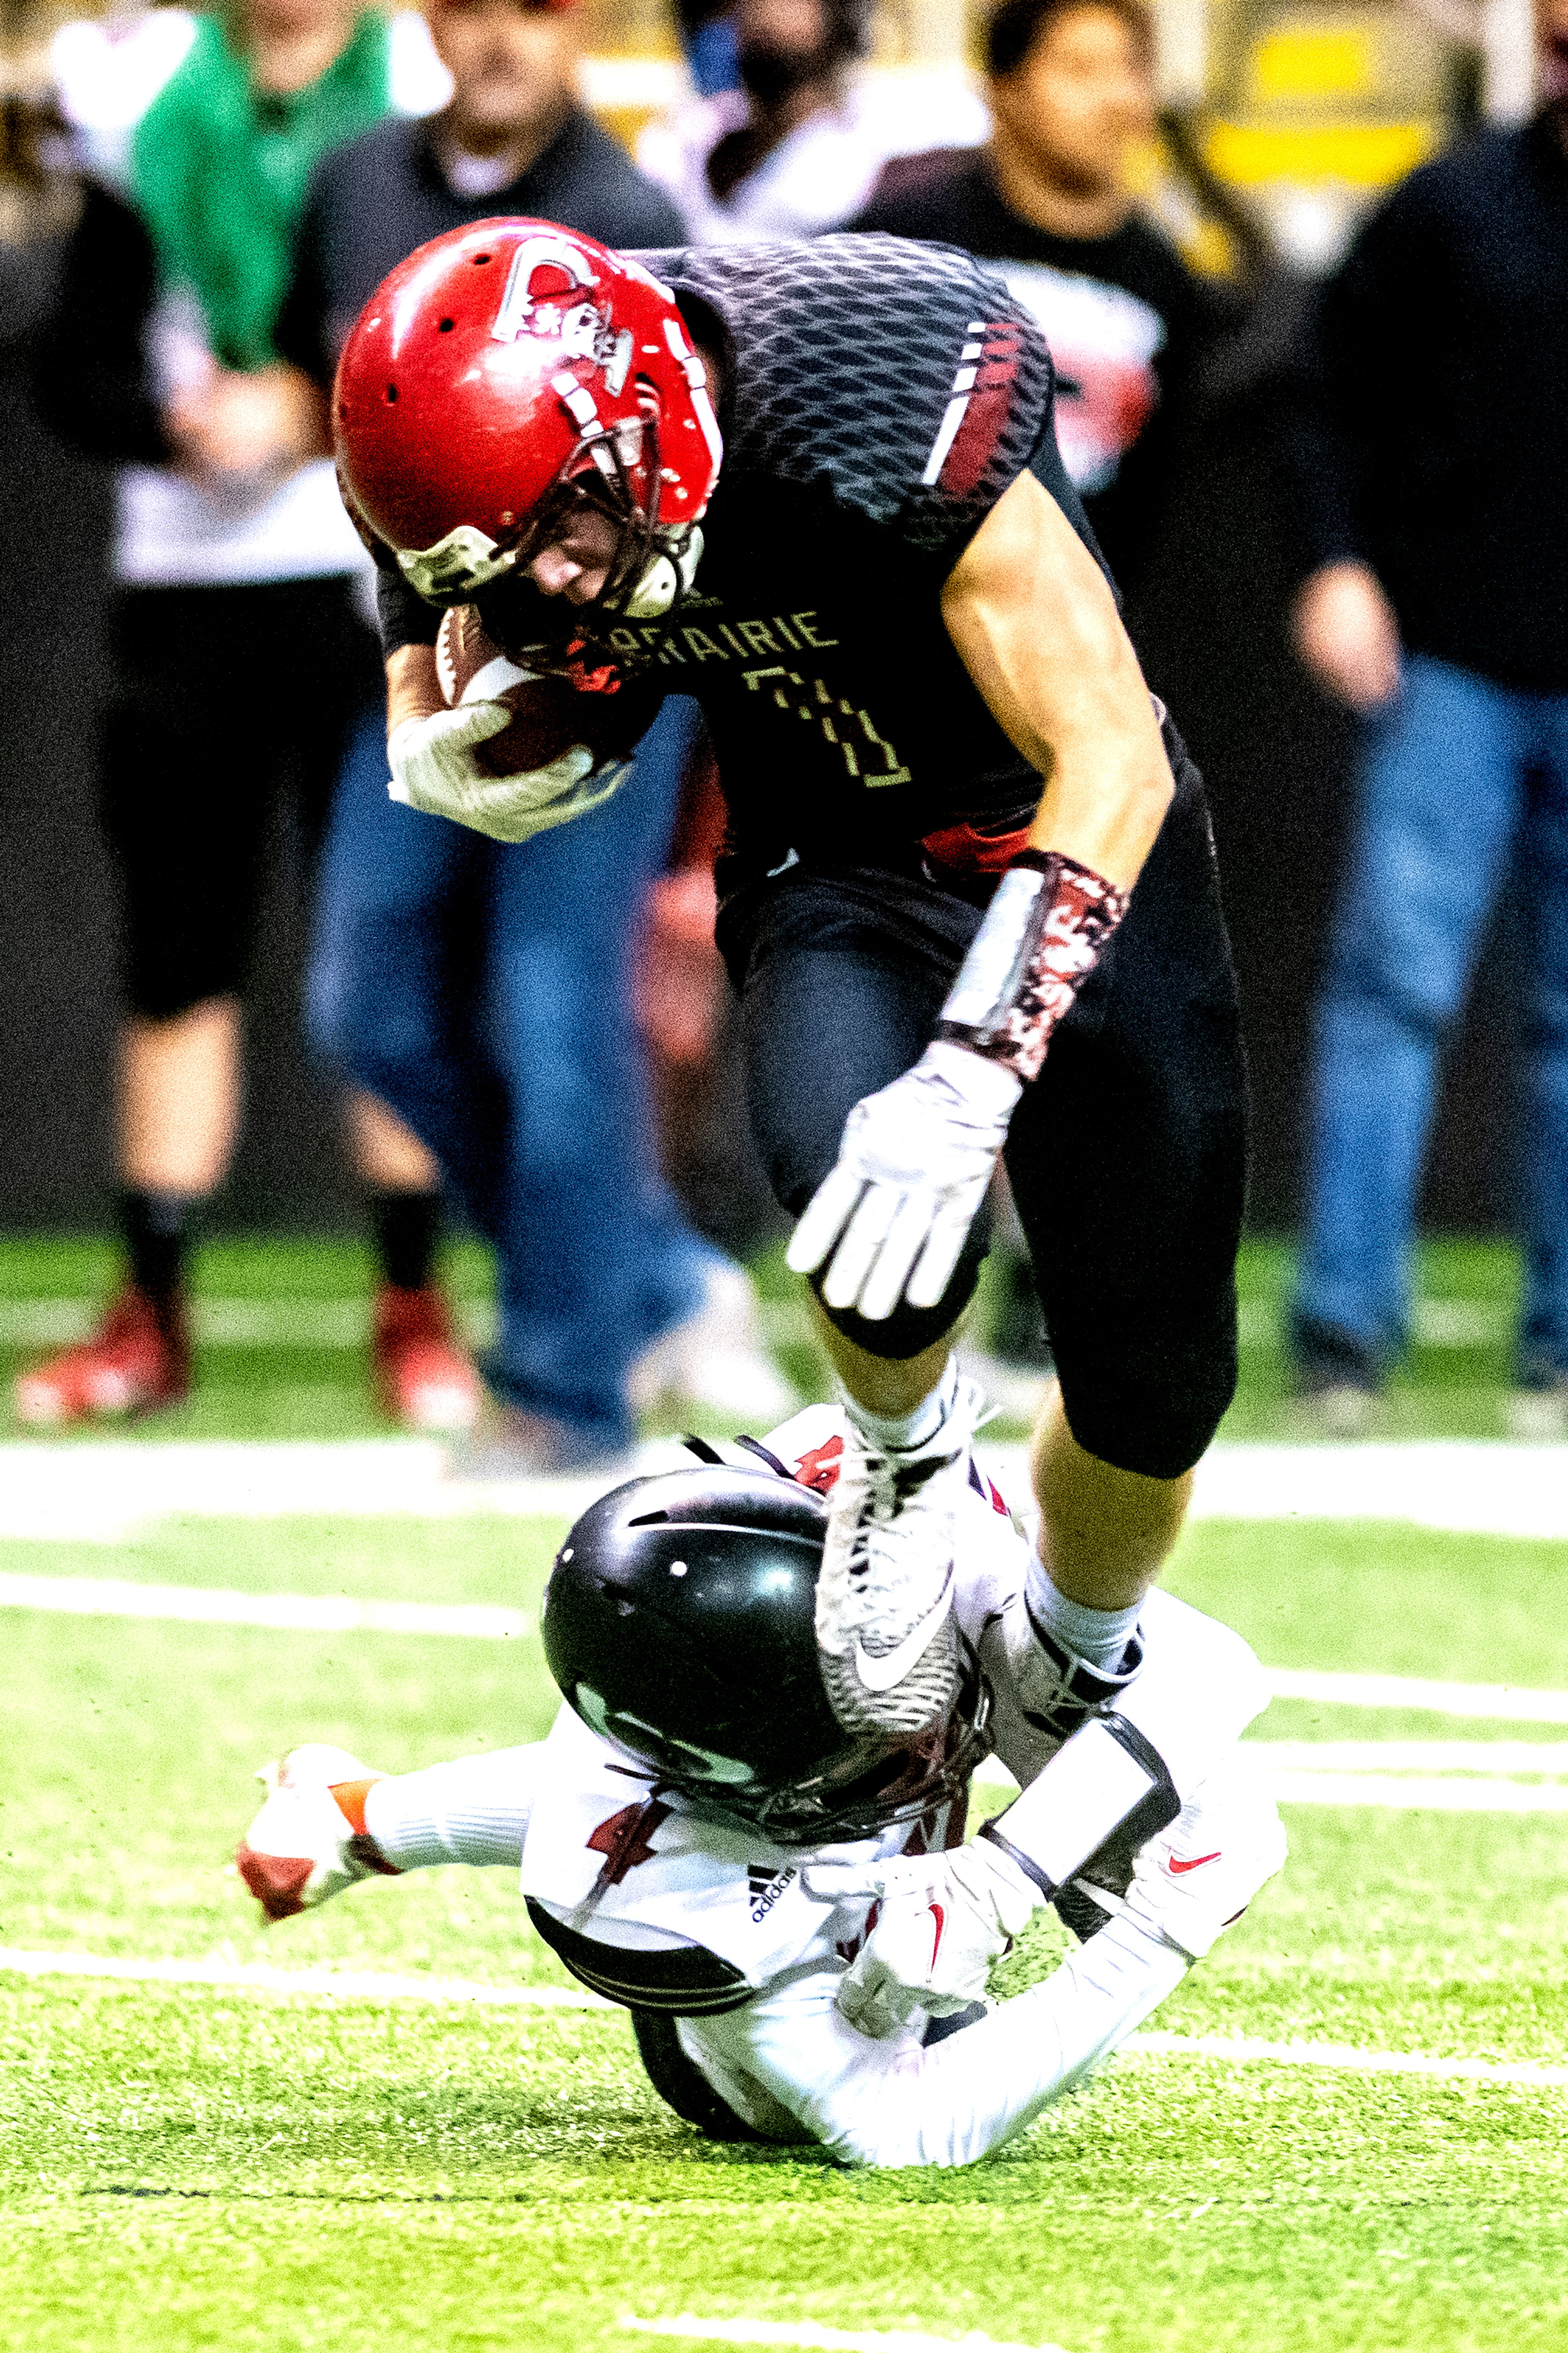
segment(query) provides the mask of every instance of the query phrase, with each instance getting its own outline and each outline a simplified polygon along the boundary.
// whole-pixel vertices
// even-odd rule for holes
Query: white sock
[[[519,1868],[534,1792],[537,1746],[458,1759],[405,1776],[389,1777],[375,1782],[365,1797],[365,1828],[387,1861],[405,1871],[451,1863]]]
[[[1090,1665],[1113,1672],[1118,1669],[1128,1641],[1136,1626],[1142,1605],[1141,1600],[1117,1609],[1100,1610],[1069,1599],[1057,1588],[1037,1553],[1032,1553],[1026,1574],[1026,1595],[1034,1617],[1067,1648]]]
[[[906,1451],[920,1447],[935,1436],[952,1410],[956,1398],[958,1374],[955,1356],[949,1354],[936,1386],[910,1412],[898,1416],[879,1416],[851,1397],[840,1383],[840,1394],[849,1418],[880,1451]]]

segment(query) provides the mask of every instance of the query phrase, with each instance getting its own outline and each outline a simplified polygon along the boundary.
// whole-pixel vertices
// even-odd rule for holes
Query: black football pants
[[[123,589],[113,609],[113,685],[104,720],[100,797],[102,823],[122,881],[127,998],[131,1011],[154,1020],[174,1018],[209,998],[240,993],[247,982],[265,874],[265,849],[281,807],[291,804],[303,863],[312,866],[353,723],[384,691],[375,638],[356,610],[352,582],[340,577],[251,585]]]
[[[1234,1393],[1237,1367],[1235,1265],[1245,1198],[1247,1103],[1235,980],[1222,914],[1208,815],[1198,776],[1167,726],[1177,793],[1121,927],[1052,1039],[1042,1074],[1026,1088],[1012,1122],[1005,1161],[1030,1250],[1068,1423],[1080,1446],[1117,1467],[1165,1480],[1181,1474],[1202,1455]],[[798,1216],[836,1159],[848,1110],[915,1063],[933,1034],[941,1006],[981,918],[981,888],[969,898],[931,880],[916,851],[902,864],[837,866],[809,856],[774,876],[748,875],[737,858],[721,868],[719,943],[742,1001],[751,1115],[761,1157],[781,1205]],[[835,1325],[873,1356],[906,1359],[934,1343],[970,1303],[990,1235],[982,1212],[942,1303],[871,1324],[853,1311],[827,1311]]]

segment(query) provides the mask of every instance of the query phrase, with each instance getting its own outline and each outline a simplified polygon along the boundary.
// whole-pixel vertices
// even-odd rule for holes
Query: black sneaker
[[[1295,1395],[1304,1398],[1321,1398],[1334,1393],[1352,1392],[1371,1399],[1382,1388],[1384,1369],[1381,1351],[1339,1326],[1312,1317],[1300,1316],[1291,1319],[1289,1340]]]

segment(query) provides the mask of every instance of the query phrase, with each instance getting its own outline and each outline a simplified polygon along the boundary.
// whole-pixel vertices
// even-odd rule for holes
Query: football
[[[437,678],[447,705],[483,701],[502,703],[513,715],[506,729],[475,747],[474,759],[486,773],[501,778],[543,768],[574,745],[586,745],[597,764],[628,755],[637,733],[630,713],[630,699],[618,692],[578,691],[562,679],[535,676],[501,651],[488,635],[473,605],[449,607],[443,616],[436,643]]]

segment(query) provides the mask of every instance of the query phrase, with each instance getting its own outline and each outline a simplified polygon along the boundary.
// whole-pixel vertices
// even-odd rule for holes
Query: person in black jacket
[[[1518,1173],[1527,1274],[1515,1375],[1523,1390],[1568,1400],[1568,0],[1538,0],[1545,105],[1528,125],[1488,132],[1413,174],[1367,224],[1321,299],[1301,374],[1289,448],[1309,570],[1294,612],[1299,649],[1318,681],[1364,720],[1361,798],[1319,1018],[1309,1221],[1292,1324],[1299,1387],[1353,1412],[1376,1388],[1408,1332],[1408,1244],[1433,1101],[1436,1049],[1457,1019],[1489,919],[1505,888],[1517,910],[1526,979]]]
[[[741,1417],[768,1419],[790,1395],[756,1345],[747,1279],[690,1230],[656,1171],[640,1048],[634,1034],[631,953],[644,892],[665,852],[691,717],[683,705],[638,752],[643,786],[580,825],[523,846],[493,843],[390,803],[382,713],[358,733],[339,786],[324,863],[310,1011],[317,1045],[409,1124],[498,1252],[500,1328],[483,1371],[500,1409],[468,1467],[490,1476],[608,1465],[633,1438],[626,1375],[642,1352],[687,1330],[668,1384],[689,1398],[704,1349],[722,1343],[726,1397]],[[431,32],[456,83],[451,104],[429,121],[387,122],[337,151],[316,169],[299,229],[294,274],[279,328],[279,349],[325,391],[343,341],[383,277],[410,251],[447,230],[495,215],[557,218],[622,248],[653,247],[681,233],[676,210],[574,100],[576,39],[572,11],[521,0],[430,0]]]
[[[1135,592],[1167,506],[1181,442],[1191,423],[1200,358],[1224,323],[1222,303],[1187,268],[1167,238],[1137,213],[1126,182],[1129,150],[1154,128],[1154,24],[1144,0],[1003,0],[986,26],[987,93],[994,128],[988,146],[900,158],[889,164],[866,206],[847,227],[950,244],[998,263],[1011,291],[1040,320],[1057,367],[1057,428],[1064,461],[1122,592]]]

